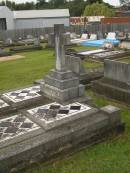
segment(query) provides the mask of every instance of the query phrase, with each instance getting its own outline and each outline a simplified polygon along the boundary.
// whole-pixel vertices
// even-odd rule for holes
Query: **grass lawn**
[[[123,59],[120,61],[126,62],[130,64],[130,57],[125,58],[127,59]]]
[[[26,58],[19,60],[7,62],[1,62],[0,65],[0,92],[10,89],[15,88],[26,86],[30,85],[31,84],[37,79],[43,78],[49,71],[50,69],[55,67],[54,61],[55,63],[55,58],[53,55],[54,53],[52,49],[43,49],[45,50],[30,52],[20,53],[20,55],[22,55],[26,57]],[[96,63],[86,63],[85,61],[85,66],[88,68],[96,67],[99,65],[100,67],[100,64]],[[84,47],[77,47],[77,46],[73,48],[80,50],[85,49]]]
[[[39,165],[31,169],[23,172],[26,173],[129,173],[130,171],[130,108],[126,107],[121,104],[103,99],[94,95],[91,90],[86,92],[93,98],[96,105],[99,107],[109,104],[115,105],[121,108],[122,112],[122,117],[126,124],[126,128],[125,132],[121,135],[108,140],[104,142],[83,150],[70,156],[65,157],[65,158],[48,165],[44,166],[43,164],[39,164]],[[22,53],[26,58],[20,60],[8,62],[4,62],[0,63],[0,91],[4,91],[13,88],[21,87],[29,85],[35,80],[41,78],[47,74],[51,68],[54,68],[54,60],[53,51],[50,49],[47,50],[37,51],[34,52]],[[84,47],[75,47],[76,50],[84,50]],[[97,66],[97,64],[88,64],[88,68],[89,67]]]

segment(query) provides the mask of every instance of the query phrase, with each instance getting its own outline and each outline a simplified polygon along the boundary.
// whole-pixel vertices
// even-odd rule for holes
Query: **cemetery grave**
[[[122,50],[118,49],[120,50],[116,49],[118,50],[115,50],[101,49],[97,49],[97,50],[88,51],[84,51],[76,53],[75,52],[75,56],[78,56],[82,58],[80,59],[83,59],[87,61],[87,60],[94,61],[104,62],[105,59],[116,59],[114,60],[118,59],[116,60],[123,58],[121,59],[125,58],[130,55],[130,51]]]
[[[24,52],[28,51],[41,50],[42,48],[42,46],[36,46],[38,45],[30,46],[31,45],[27,46],[26,45],[24,46],[20,46],[12,48],[10,48],[10,51],[16,53],[23,52],[24,50]]]
[[[0,48],[0,58],[3,57],[7,56],[11,56],[12,55],[11,52],[8,52],[3,49]]]
[[[18,112],[13,111],[13,115],[8,111],[2,115],[2,108],[0,111],[1,116],[5,116],[2,121],[7,123],[9,121],[11,121],[11,128],[5,127],[1,127],[0,130],[4,129],[8,134],[3,133],[4,138],[7,134],[7,138],[1,142],[1,145],[7,146],[7,151],[2,148],[1,151],[1,160],[4,158],[2,152],[4,152],[7,157],[11,158],[11,163],[7,162],[10,160],[1,161],[2,169],[8,165],[13,170],[18,169],[17,164],[16,156],[8,155],[10,153],[16,152],[17,158],[21,157],[22,164],[26,160],[24,167],[28,166],[30,162],[34,162],[36,161],[39,165],[39,161],[42,156],[45,161],[52,158],[53,152],[57,151],[61,146],[65,147],[68,146],[68,142],[74,145],[78,149],[80,145],[79,144],[85,141],[87,146],[87,139],[86,133],[89,131],[90,135],[91,134],[95,133],[94,140],[90,142],[95,143],[98,137],[98,142],[102,140],[101,136],[106,136],[107,137],[113,133],[109,132],[112,131],[119,133],[124,130],[124,125],[119,117],[120,113],[119,109],[115,107],[107,106],[104,108],[95,108],[95,106],[86,101],[75,99],[70,102],[72,103],[67,103],[63,101],[63,103],[54,102],[53,93],[49,105],[45,100],[44,104],[41,102],[35,102],[35,97],[30,98],[30,92],[25,92],[29,87],[25,87],[22,89],[20,89],[20,96],[18,92],[19,89],[4,92],[3,95],[8,97],[0,99],[2,100],[0,105],[6,108],[7,104],[10,107],[17,108]],[[40,84],[42,86],[36,85],[41,89],[45,83],[53,87],[57,87],[58,89],[63,90],[64,88],[64,79],[70,79],[65,75],[70,75],[72,73],[57,73],[53,70],[48,74]],[[56,170],[59,164],[62,168],[66,166],[66,171],[69,166],[69,162],[67,165],[61,164],[65,161],[59,161],[55,167],[51,166],[44,167],[40,170],[46,170],[43,172],[48,172],[47,168],[51,170]],[[108,149],[104,147],[104,143],[103,143],[92,148],[92,150],[100,151],[107,155]],[[42,51],[33,53],[28,53],[28,55],[37,57],[44,53],[48,60],[48,63],[50,63],[50,59],[48,55],[46,50]],[[34,148],[30,148],[30,152],[25,149],[27,151],[19,150],[13,150],[7,143],[11,145],[16,148],[25,147],[33,144]],[[14,120],[13,116],[19,117],[22,119],[26,118],[24,126],[20,120],[14,123],[13,124]],[[73,160],[69,161],[73,163],[80,161],[85,157],[80,157],[80,153],[78,156],[78,161],[72,156]],[[73,70],[72,66],[76,67],[80,67],[80,63],[76,65],[77,62],[72,62],[71,67],[69,71]],[[86,137],[81,139],[80,136],[82,132],[82,128],[88,130],[84,134]],[[93,159],[93,155],[90,150],[86,150],[91,153],[91,158],[88,154],[84,154],[87,156],[86,160]],[[96,133],[98,128],[101,121],[104,123],[103,128]],[[96,164],[94,165],[101,167],[98,161],[97,163],[98,154],[100,155],[99,160],[100,160],[101,155],[98,153],[95,160]],[[39,73],[38,68],[33,68],[33,73]],[[43,90],[39,94],[39,89],[37,94],[42,95],[42,99],[44,99],[44,94]],[[44,72],[45,63],[43,60],[38,63],[43,63],[43,74]],[[108,157],[103,156],[110,164],[110,156]],[[116,148],[116,145],[108,141],[106,144],[108,143]],[[73,109],[75,109],[73,113],[70,113],[71,104]],[[84,115],[84,111],[82,112],[81,108],[86,108],[87,110]],[[108,126],[108,122],[113,121],[112,130],[110,123]],[[6,116],[10,116],[12,118],[6,121]],[[64,134],[69,136],[61,137],[63,131],[65,132]],[[52,142],[52,138],[46,138],[46,136],[54,136],[53,140]],[[41,146],[47,150],[43,150],[36,147]],[[124,115],[129,114],[129,110],[125,111]],[[116,115],[115,121],[108,116],[115,117]],[[118,157],[119,157],[123,154],[118,152]],[[122,158],[116,160],[118,164]],[[34,130],[30,127],[34,124]],[[95,128],[95,131],[91,131],[91,128]],[[62,142],[57,146],[56,146],[59,141]],[[83,167],[82,163],[80,166],[81,170]],[[58,80],[59,84],[54,84]],[[73,135],[69,132],[73,130]],[[53,52],[49,53],[52,57]],[[47,159],[45,152],[48,153]],[[55,55],[59,55],[60,53],[55,53]],[[92,71],[92,69],[87,69],[88,71]],[[67,131],[66,128],[70,128],[71,129]],[[30,61],[27,61],[28,65],[32,65],[28,63]],[[66,87],[70,87],[69,83]],[[99,96],[96,100],[100,100]],[[30,100],[29,104],[26,100]],[[96,122],[92,122],[94,118]],[[118,142],[118,138],[114,139]],[[28,157],[26,157],[26,153],[28,153]],[[102,163],[106,163],[103,159]],[[88,164],[92,166],[92,162]],[[71,172],[69,168],[67,172]],[[32,74],[27,72],[26,72],[26,74]],[[76,130],[79,133],[75,133]],[[59,137],[58,140],[55,137]],[[16,145],[18,141],[19,145]],[[76,170],[76,164],[75,167],[74,170]],[[34,99],[34,103],[32,106],[33,101]],[[125,163],[122,159],[123,164]],[[114,170],[113,166],[111,169]],[[93,76],[91,72],[91,77]],[[20,101],[15,101],[20,99]],[[81,120],[81,115],[83,116]],[[74,117],[78,120],[72,118]],[[40,169],[39,167],[35,169]],[[113,151],[112,152],[117,156]],[[23,152],[23,155],[20,154]],[[85,93],[89,93],[88,91]],[[108,104],[112,104],[111,102]],[[99,117],[99,119],[95,118]],[[91,127],[91,123],[93,124]],[[9,129],[6,131],[5,129]],[[52,146],[51,144],[55,144]],[[24,144],[23,139],[25,142]],[[75,63],[75,65],[72,64]],[[29,99],[28,98],[29,93]],[[108,131],[105,130],[108,129]],[[111,148],[111,146],[108,147]],[[94,168],[91,169],[94,170]]]
[[[26,107],[24,106],[30,104],[34,104],[34,103],[39,101],[43,98],[40,97],[43,97],[39,94],[40,90],[40,86],[32,86],[34,87],[30,87],[26,88],[13,91],[6,93],[5,92],[2,96],[3,100],[5,100],[10,103],[13,107],[17,108],[17,107],[21,108],[22,107]]]
[[[130,68],[130,64],[124,62],[120,62],[112,60],[105,60],[104,69],[104,76],[102,79],[93,82],[93,90],[98,93],[102,95],[104,95],[107,97],[111,97],[109,98],[115,99],[129,105],[130,103]]]
[[[91,102],[93,101],[89,97],[85,95],[85,87],[79,83],[79,77],[74,74],[72,68],[68,69],[66,66],[64,44],[64,25],[55,25],[54,28],[55,55],[56,61],[55,69],[52,69],[49,74],[45,76],[43,81],[39,85],[35,85],[31,87],[26,87],[3,93],[1,96],[1,108],[8,106],[14,109],[14,115],[11,115],[7,110],[6,115],[10,118],[4,118],[0,120],[0,169],[1,173],[9,172],[13,170],[18,170],[29,166],[31,163],[40,161],[42,159],[46,161],[53,158],[53,156],[58,155],[63,152],[73,150],[73,148],[79,149],[80,147],[92,145],[103,140],[105,138],[112,135],[121,133],[124,129],[124,124],[121,119],[120,114],[120,109],[114,106],[108,105],[107,106],[100,108],[95,107]],[[43,100],[47,98],[50,101],[49,105],[47,102],[43,104]]]
[[[123,59],[123,56],[125,59],[125,57],[130,55],[130,52],[129,51],[119,50],[114,50],[112,51],[101,53],[96,54],[92,55],[92,59],[98,61],[96,60],[103,61],[106,59],[116,59],[114,60],[118,59],[117,60],[121,58]]]

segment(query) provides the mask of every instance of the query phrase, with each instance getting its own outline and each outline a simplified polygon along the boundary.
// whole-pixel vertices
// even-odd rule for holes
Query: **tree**
[[[115,10],[113,8],[109,8],[108,6],[103,3],[99,3],[97,2],[90,5],[87,5],[84,11],[84,16],[98,16],[113,17],[115,14]]]
[[[5,6],[5,1],[1,1],[3,2],[0,2],[0,6]]]
[[[48,2],[47,4],[46,0],[37,0],[36,7],[38,9],[43,9],[47,8]]]
[[[82,15],[86,5],[87,5],[87,2],[83,0],[72,0],[74,1],[70,1],[66,3],[65,8],[68,8],[70,12],[70,15],[73,16],[81,16]]]
[[[103,3],[103,0],[87,0],[87,3],[88,5],[91,4],[98,2],[99,3]]]
[[[65,4],[66,4],[66,0],[51,0],[49,1],[50,7],[55,8],[64,8]]]

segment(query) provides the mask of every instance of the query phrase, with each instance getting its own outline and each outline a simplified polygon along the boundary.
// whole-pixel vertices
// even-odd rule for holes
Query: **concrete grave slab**
[[[118,59],[126,55],[129,55],[130,53],[130,52],[127,51],[127,52],[123,50],[113,50],[115,51],[111,51],[99,53],[92,55],[92,59],[99,60],[100,61],[104,61],[106,59]]]
[[[81,104],[77,102],[64,106],[60,104],[54,102],[54,103],[49,104],[38,107],[28,110],[27,111],[27,116],[31,119],[36,122],[42,127],[47,130],[47,129],[51,129],[58,126],[62,126],[61,125],[74,120],[79,119],[86,115],[87,112],[92,109],[90,106]]]
[[[6,102],[11,104],[11,106],[18,107],[23,107],[23,105],[26,105],[31,103],[32,101],[32,103],[41,99],[42,96],[39,94],[40,90],[40,86],[38,85],[37,85],[30,87],[26,88],[13,91],[5,93],[2,95],[2,99],[6,101]]]
[[[4,117],[6,113],[9,113],[13,111],[10,105],[6,102],[0,98],[0,119],[3,115]]]
[[[4,100],[0,99],[0,109],[4,108],[9,106]]]
[[[51,158],[51,159],[55,156],[73,149],[76,148],[77,150],[84,146],[92,145],[104,139],[104,137],[108,137],[109,135],[121,133],[124,129],[124,125],[120,118],[120,111],[113,107],[107,107],[100,109],[93,108],[87,105],[82,104],[78,103],[74,103],[66,106],[65,107],[57,103],[52,104],[30,110],[27,116],[30,118],[25,118],[24,114],[16,115],[6,119],[0,120],[0,135],[1,133],[0,142],[0,169],[1,173],[10,172],[13,170],[19,170],[26,167],[33,163],[38,163],[39,159],[40,160],[46,161]],[[44,129],[46,123],[49,129]],[[50,114],[45,114],[48,110]],[[60,112],[56,113],[57,109]],[[38,112],[37,116],[35,112]],[[45,121],[45,115],[47,119]],[[47,109],[49,105],[49,110]],[[39,124],[41,127],[40,129]],[[56,114],[56,120],[55,116]]]
[[[26,117],[20,114],[17,115],[15,115],[11,117],[3,119],[0,120],[0,148],[10,145],[14,143],[19,142],[27,138],[28,136],[29,138],[29,132],[31,136],[31,132],[33,135],[33,132],[41,128],[36,124],[30,120]],[[26,135],[27,133],[27,137]]]
[[[87,56],[88,55],[89,56],[95,54],[100,53],[104,52],[103,53],[107,51],[108,50],[102,49],[98,49],[94,50],[88,51],[83,51],[76,54],[81,55]]]
[[[122,62],[120,62],[112,60],[105,60],[104,69],[104,76],[102,79],[93,82],[93,88],[94,92],[96,92],[100,94],[110,98],[115,99],[129,105],[130,103],[130,64]]]

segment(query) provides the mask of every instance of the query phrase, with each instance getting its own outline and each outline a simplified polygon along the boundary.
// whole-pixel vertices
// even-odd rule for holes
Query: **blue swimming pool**
[[[120,41],[119,40],[111,39],[103,39],[101,40],[97,40],[85,41],[81,43],[81,45],[86,46],[101,46],[106,42],[110,42],[114,45],[116,46],[119,45]]]

